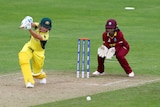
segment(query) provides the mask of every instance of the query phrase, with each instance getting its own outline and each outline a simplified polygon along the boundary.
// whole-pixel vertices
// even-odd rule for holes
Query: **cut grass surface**
[[[97,64],[97,48],[102,44],[101,37],[102,33],[105,29],[104,28],[105,23],[108,18],[114,18],[117,20],[119,28],[123,31],[125,37],[128,41],[131,47],[130,53],[126,56],[133,70],[137,75],[141,74],[148,75],[160,75],[159,68],[160,70],[160,52],[159,47],[160,41],[160,26],[159,22],[160,14],[157,14],[160,10],[159,6],[160,2],[159,0],[131,0],[133,1],[125,0],[91,0],[93,1],[85,0],[44,0],[46,1],[41,0],[37,1],[29,0],[25,1],[17,0],[7,0],[3,1],[1,0],[0,13],[1,11],[0,20],[0,30],[1,28],[0,37],[0,62],[1,60],[0,69],[0,74],[17,72],[21,71],[18,62],[18,53],[21,49],[25,42],[27,42],[29,38],[29,34],[28,31],[19,30],[18,27],[22,19],[27,15],[33,16],[34,21],[40,21],[44,17],[48,17],[52,18],[53,22],[53,28],[50,34],[50,39],[47,44],[46,49],[46,58],[45,63],[44,70],[55,71],[63,71],[70,72],[76,70],[77,50],[77,39],[81,37],[87,37],[91,39],[91,72],[96,70]],[[48,104],[39,106],[41,107],[48,106],[55,107],[81,107],[79,106],[88,107],[104,107],[104,105],[107,107],[156,107],[160,106],[159,103],[159,95],[160,89],[159,87],[160,83],[156,83],[154,84],[150,84],[140,87],[131,88],[123,90],[116,91],[93,95],[91,102],[86,102],[84,97],[76,99],[72,99]],[[106,72],[113,73],[124,73],[123,69],[120,66],[117,61],[113,62],[107,62],[107,60],[105,64],[106,68]],[[135,11],[127,11],[123,8],[127,6],[131,6],[135,7]]]
[[[86,101],[86,96],[78,98],[65,100],[61,101],[57,101],[57,102],[40,105],[32,106],[33,107],[159,107],[160,105],[159,101],[160,99],[159,94],[160,96],[160,82],[156,82],[158,83],[148,84],[141,86],[124,89],[119,90],[115,91],[107,92],[94,95],[91,95],[92,100],[90,101]]]
[[[160,57],[159,52],[158,46],[160,42],[160,37],[158,36],[160,32],[159,27],[159,14],[155,13],[160,9],[157,5],[159,2],[158,0],[154,0],[154,2],[148,0],[146,1],[140,1],[136,0],[132,1],[123,0],[123,2],[118,0],[114,1],[110,0],[109,1],[101,0],[87,1],[83,0],[79,1],[67,0],[68,1],[56,0],[52,1],[50,0],[46,0],[45,3],[49,5],[44,9],[44,1],[35,2],[30,0],[23,2],[19,0],[11,1],[7,0],[5,1],[1,1],[1,14],[0,18],[3,19],[0,26],[1,30],[0,44],[1,52],[0,54],[1,58],[0,73],[19,72],[20,68],[18,62],[18,53],[21,49],[24,44],[29,38],[28,32],[17,29],[23,17],[29,15],[33,17],[34,21],[40,21],[42,17],[48,17],[52,18],[53,22],[53,28],[50,34],[50,38],[46,47],[46,59],[44,69],[47,70],[58,70],[73,71],[76,69],[77,51],[77,39],[81,37],[87,37],[91,39],[91,71],[95,71],[97,66],[97,48],[102,44],[101,37],[102,33],[105,29],[104,28],[105,23],[108,18],[114,18],[117,20],[119,27],[124,33],[125,38],[127,39],[131,47],[131,52],[126,56],[129,62],[134,71],[138,74],[147,74],[160,75],[158,71],[160,67],[158,57]],[[106,61],[106,71],[111,72],[115,72],[124,73],[123,69],[117,64],[108,64]],[[128,11],[124,10],[124,6],[132,6],[136,8],[134,11]],[[36,2],[39,7],[33,7]]]

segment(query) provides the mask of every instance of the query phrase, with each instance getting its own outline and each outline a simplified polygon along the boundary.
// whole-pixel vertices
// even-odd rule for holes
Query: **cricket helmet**
[[[50,30],[51,30],[52,26],[52,22],[50,18],[42,18],[41,22],[40,20],[40,25]]]
[[[117,25],[117,24],[116,20],[112,19],[108,19],[110,20],[107,20],[106,25],[105,24],[106,29],[116,29]]]

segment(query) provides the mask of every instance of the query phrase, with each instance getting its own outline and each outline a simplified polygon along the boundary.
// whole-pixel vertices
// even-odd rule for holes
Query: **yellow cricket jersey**
[[[45,49],[45,44],[46,46],[47,41],[49,38],[49,31],[44,33],[39,31],[38,27],[39,25],[39,23],[34,23],[37,25],[37,29],[36,27],[35,30],[36,33],[41,35],[43,39],[41,42],[40,40],[35,38],[32,36],[31,37],[29,43],[28,41],[29,48],[35,51],[41,51]]]

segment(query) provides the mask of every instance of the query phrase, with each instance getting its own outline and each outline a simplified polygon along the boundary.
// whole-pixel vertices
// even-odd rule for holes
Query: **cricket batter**
[[[28,88],[33,88],[35,83],[34,78],[39,79],[40,79],[40,83],[46,84],[46,74],[47,73],[43,72],[43,68],[45,57],[45,47],[47,42],[49,38],[49,31],[51,30],[52,26],[52,22],[50,18],[42,18],[42,20],[38,23],[33,22],[33,21],[32,17],[28,16],[26,16],[22,21],[20,28],[27,29],[30,35],[31,36],[29,41],[24,45],[22,49],[19,53],[18,55],[19,57],[19,62],[24,79],[24,81],[27,89]]]
[[[98,62],[98,66],[96,71],[94,72],[93,73],[94,76],[103,75],[104,75],[104,65],[105,59],[110,59],[115,55],[121,66],[124,70],[126,74],[130,77],[134,77],[134,72],[132,70],[125,57],[129,51],[130,48],[128,43],[125,39],[122,32],[120,30],[117,25],[117,24],[116,20],[112,19],[111,19],[107,20],[107,21],[105,26],[106,30],[102,35],[103,45],[98,48],[98,59],[97,57]]]

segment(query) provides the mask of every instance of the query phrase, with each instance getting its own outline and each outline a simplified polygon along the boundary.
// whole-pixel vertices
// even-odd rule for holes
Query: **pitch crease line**
[[[122,81],[117,81],[105,84],[102,84],[102,86],[106,86],[115,84],[125,82],[129,80],[120,80]]]
[[[15,73],[13,74],[12,74],[0,75],[0,79],[2,77],[7,77],[8,76],[20,74],[21,73]]]
[[[91,85],[96,86],[100,85],[103,86],[107,86],[120,83],[128,81],[129,80],[120,80],[122,81],[117,81],[109,83],[101,84],[91,84],[89,83],[85,85]]]

